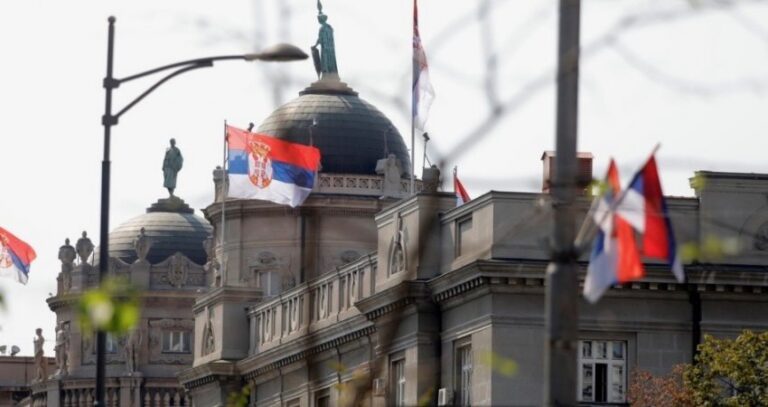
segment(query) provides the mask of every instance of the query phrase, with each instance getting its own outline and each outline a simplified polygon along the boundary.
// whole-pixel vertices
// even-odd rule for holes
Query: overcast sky
[[[2,183],[0,225],[30,243],[38,252],[26,287],[4,278],[0,283],[7,305],[0,313],[0,344],[20,345],[24,354],[31,354],[34,328],[43,327],[51,354],[55,317],[45,303],[60,268],[58,248],[68,236],[74,242],[84,229],[98,245],[103,93],[101,82],[105,72],[107,16],[117,15],[115,76],[121,77],[171,62],[203,56],[249,52],[275,42],[290,41],[306,49],[317,39],[315,0],[236,0],[215,2],[199,0],[69,0],[3,0],[0,4],[0,143]],[[768,172],[768,5],[765,1],[689,0],[585,0],[582,19],[583,59],[580,90],[579,149],[595,154],[595,176],[601,176],[610,156],[615,156],[626,180],[657,142],[663,144],[658,156],[666,194],[692,196],[688,181],[695,170]],[[467,1],[421,0],[421,31],[436,94],[428,125],[432,161],[461,147],[447,162],[447,169],[455,165],[473,197],[492,189],[536,191],[541,185],[541,152],[554,148],[554,81],[557,17],[555,0],[509,0]],[[230,62],[175,78],[126,114],[112,133],[112,229],[168,194],[162,187],[161,161],[169,138],[175,137],[186,160],[179,177],[177,194],[198,210],[212,202],[211,170],[221,162],[223,120],[241,127],[260,122],[274,109],[276,100],[288,101],[315,78],[311,61],[269,66]],[[410,135],[408,112],[411,61],[411,1],[324,0],[324,10],[335,30],[340,77],[393,120],[402,135]],[[116,91],[116,111],[153,82],[128,83]],[[285,84],[280,93],[273,84],[277,78]],[[460,144],[471,137],[471,146]]]

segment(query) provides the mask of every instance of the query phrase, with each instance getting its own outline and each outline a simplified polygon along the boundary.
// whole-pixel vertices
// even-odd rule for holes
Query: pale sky
[[[26,286],[0,278],[0,287],[6,298],[6,309],[0,312],[0,344],[17,345],[29,356],[35,327],[43,327],[51,355],[55,316],[44,303],[59,271],[58,248],[68,236],[74,242],[84,229],[98,246],[103,102],[102,79],[105,73],[107,16],[117,16],[115,76],[122,77],[164,64],[197,57],[249,52],[276,42],[288,41],[307,49],[317,39],[315,0],[232,0],[216,2],[199,0],[3,0],[0,4],[0,148],[3,179],[0,225],[30,243],[38,253]],[[687,180],[696,170],[768,172],[768,2],[753,0],[584,0],[582,20],[583,55],[580,87],[579,149],[595,154],[595,177],[601,177],[610,155],[616,158],[626,180],[657,142],[662,144],[658,159],[666,194],[692,196]],[[541,185],[541,153],[554,147],[555,88],[552,79],[556,49],[557,8],[555,0],[420,0],[420,27],[436,94],[428,124],[431,139],[428,153],[434,161],[470,136],[475,142],[450,159],[447,168],[458,165],[461,178],[473,197],[494,190],[536,191]],[[260,122],[275,108],[272,82],[278,74],[288,78],[281,100],[288,101],[315,78],[311,61],[262,67],[241,62],[227,62],[171,80],[120,119],[113,131],[111,229],[139,214],[154,201],[168,194],[162,187],[161,161],[169,138],[175,137],[186,160],[176,192],[194,208],[205,208],[212,200],[211,172],[221,161],[223,120],[240,127]],[[411,63],[411,1],[324,0],[324,11],[335,30],[340,77],[391,118],[409,144],[410,127],[407,112]],[[115,93],[115,112],[153,82],[128,83]],[[488,121],[494,106],[488,101],[497,100],[503,115]],[[494,75],[486,76],[488,59],[495,62]],[[416,167],[421,167],[421,148],[418,144]]]

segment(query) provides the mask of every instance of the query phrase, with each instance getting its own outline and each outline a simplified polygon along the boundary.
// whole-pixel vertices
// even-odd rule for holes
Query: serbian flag
[[[434,91],[429,78],[428,67],[426,55],[421,42],[418,26],[418,15],[417,0],[414,0],[413,7],[413,45],[412,104],[412,115],[414,127],[424,130],[427,119],[427,115],[435,95]]]
[[[617,206],[617,212],[633,226],[642,236],[642,247],[640,253],[647,257],[666,261],[670,266],[678,282],[684,282],[684,274],[681,260],[677,252],[676,244],[667,206],[663,194],[659,177],[655,156],[651,155],[646,163],[633,178],[623,198]]]
[[[469,195],[463,185],[458,178],[457,173],[457,168],[454,168],[453,178],[454,180],[454,191],[457,201],[457,207],[462,205],[470,201],[471,199]]]
[[[598,227],[598,231],[589,263],[583,291],[584,297],[591,303],[597,302],[604,292],[612,285],[640,279],[644,276],[644,270],[637,248],[632,227],[626,220],[616,214],[613,207],[620,194],[620,183],[618,171],[615,162],[611,159],[605,181],[606,187],[593,214],[593,218]]]
[[[0,227],[0,276],[14,278],[18,283],[27,284],[30,267],[31,262],[36,258],[36,253],[32,247],[6,230]]]
[[[302,204],[312,190],[320,161],[320,152],[317,148],[295,143],[287,142],[267,135],[248,132],[231,126],[227,126],[229,188],[227,196],[232,198],[259,199],[295,207]]]

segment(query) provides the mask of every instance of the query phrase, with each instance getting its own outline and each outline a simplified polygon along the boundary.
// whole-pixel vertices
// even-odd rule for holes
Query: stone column
[[[60,380],[49,380],[45,385],[47,396],[47,406],[52,407],[58,407],[63,405],[60,395],[61,395]]]

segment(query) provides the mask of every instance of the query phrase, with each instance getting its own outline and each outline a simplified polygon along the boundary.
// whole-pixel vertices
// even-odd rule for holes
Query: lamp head
[[[280,43],[265,49],[259,53],[247,54],[243,57],[247,61],[260,60],[270,62],[287,62],[307,59],[308,55],[299,48],[293,45],[284,43]]]

